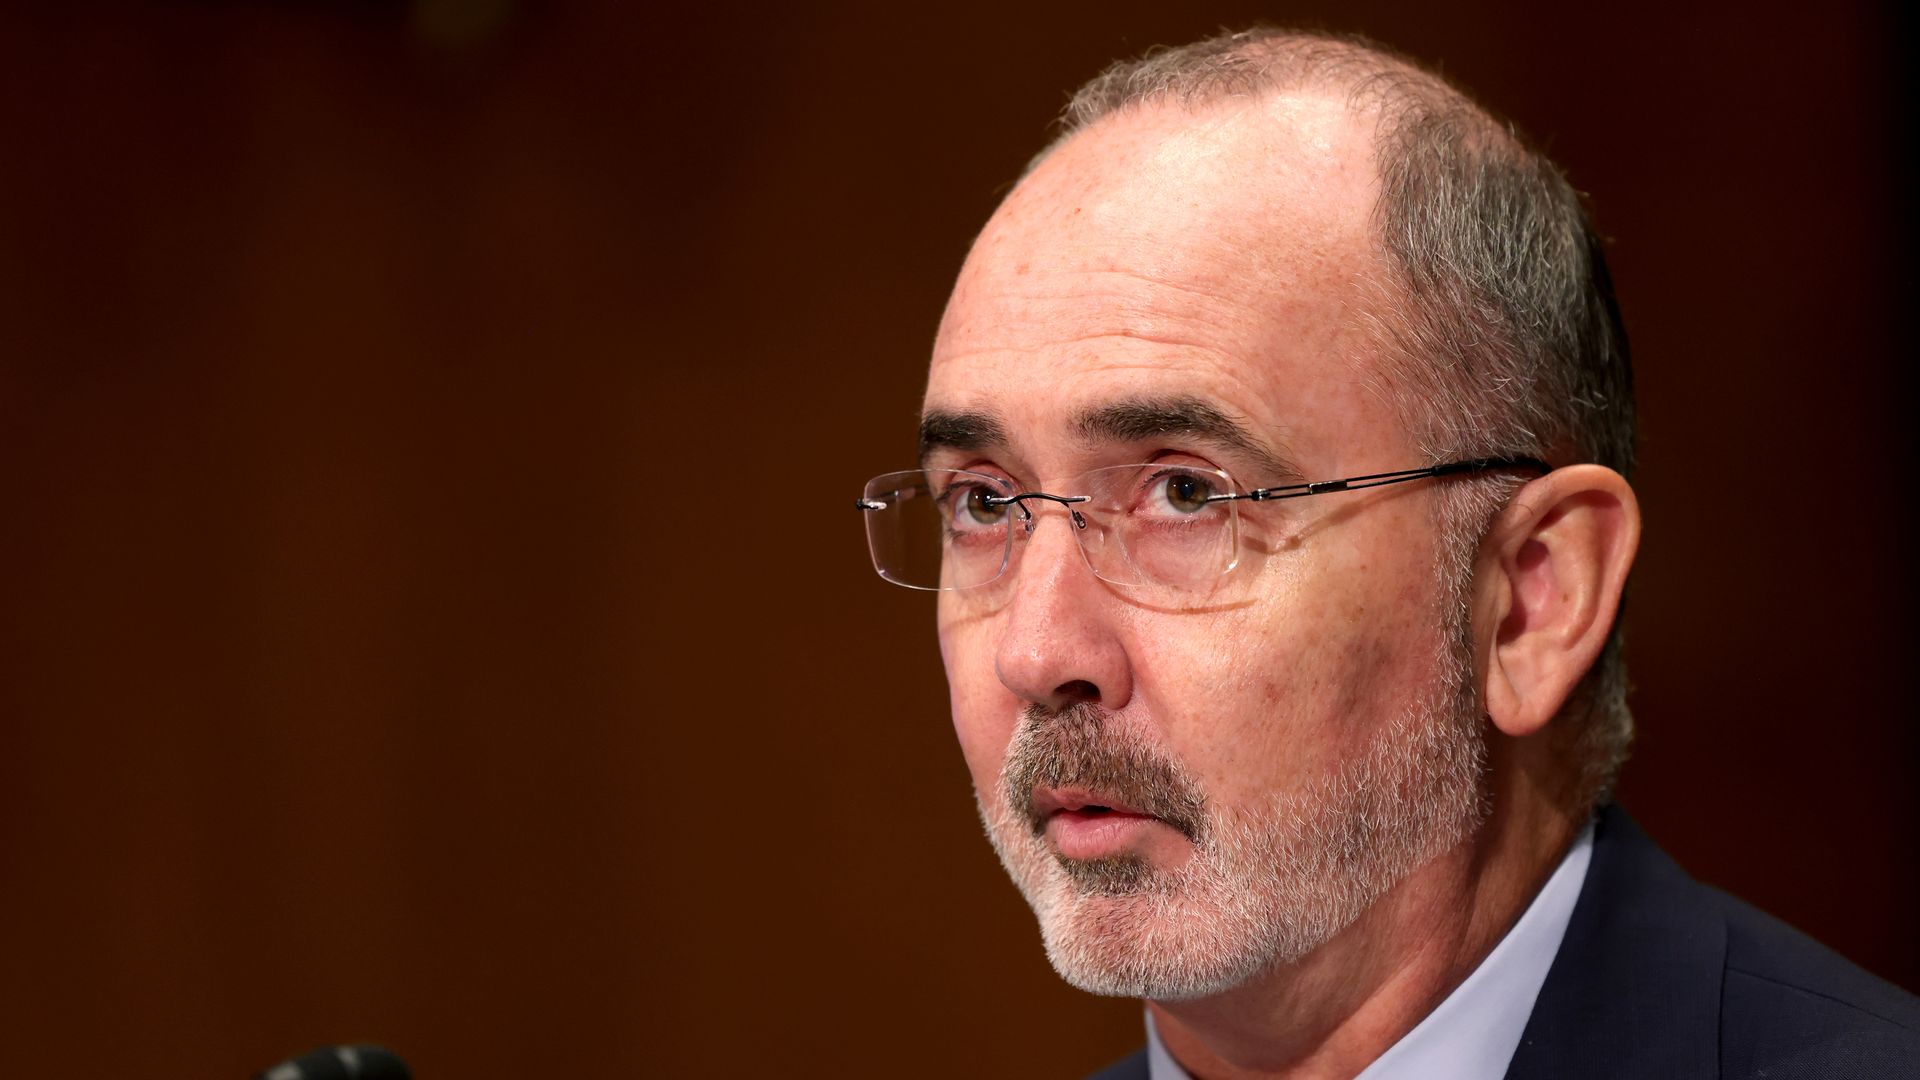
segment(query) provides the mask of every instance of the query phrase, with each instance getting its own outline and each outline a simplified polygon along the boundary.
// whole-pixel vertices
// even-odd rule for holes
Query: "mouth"
[[[1078,818],[1097,818],[1106,816],[1135,817],[1158,820],[1155,816],[1112,796],[1088,788],[1038,788],[1033,794],[1029,811],[1030,818],[1039,829],[1056,816],[1066,815]]]
[[[1063,858],[1087,861],[1122,856],[1143,854],[1146,850],[1185,832],[1176,825],[1107,793],[1082,788],[1044,788],[1035,791],[1028,812],[1035,831]]]
[[[1100,710],[1077,707],[1054,715],[1028,709],[1015,733],[1002,769],[1002,788],[1008,809],[1025,818],[1032,835],[1065,862],[1139,860],[1164,868],[1178,866],[1204,846],[1206,813],[1197,783],[1185,775],[1171,756]]]

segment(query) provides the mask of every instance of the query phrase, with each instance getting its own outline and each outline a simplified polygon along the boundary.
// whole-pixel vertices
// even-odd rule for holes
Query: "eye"
[[[1155,471],[1144,479],[1136,512],[1166,516],[1192,516],[1209,509],[1211,498],[1220,493],[1220,479],[1207,472],[1191,469],[1167,468]]]
[[[989,501],[1000,494],[983,483],[957,483],[946,490],[942,495],[948,527],[958,533],[974,532],[998,527],[1004,523],[1011,504],[995,504]]]
[[[1169,506],[1186,513],[1194,513],[1206,506],[1209,497],[1213,494],[1212,485],[1206,483],[1204,479],[1191,473],[1182,473],[1166,477],[1164,484],[1165,496]]]

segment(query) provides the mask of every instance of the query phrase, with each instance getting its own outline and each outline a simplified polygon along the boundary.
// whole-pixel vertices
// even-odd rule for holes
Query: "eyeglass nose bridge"
[[[1030,535],[1035,526],[1034,515],[1025,502],[1029,499],[1042,499],[1058,503],[1066,507],[1077,530],[1085,530],[1089,524],[1074,504],[1091,502],[1091,496],[1065,496],[1039,491],[1029,491],[1005,497],[988,496],[983,500],[989,507],[1012,505],[1018,509],[1026,532]]]

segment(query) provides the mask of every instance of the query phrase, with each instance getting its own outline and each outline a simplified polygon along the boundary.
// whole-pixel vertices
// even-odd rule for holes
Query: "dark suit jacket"
[[[1565,935],[1506,1074],[1508,1080],[1577,1080],[1623,1078],[1658,1080],[1715,1080],[1722,1077],[1811,1078],[1920,1078],[1920,999],[1869,975],[1800,933],[1730,896],[1694,882],[1617,807],[1598,814],[1592,860]],[[1088,1080],[1146,1080],[1144,1050],[1096,1074]]]

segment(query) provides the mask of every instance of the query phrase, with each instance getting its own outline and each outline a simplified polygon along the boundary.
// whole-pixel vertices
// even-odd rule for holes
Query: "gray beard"
[[[1306,956],[1338,934],[1413,870],[1467,838],[1485,817],[1483,720],[1462,656],[1452,649],[1441,661],[1433,693],[1374,736],[1362,751],[1298,790],[1274,794],[1250,807],[1217,808],[1178,762],[1097,707],[1027,711],[1011,742],[997,791],[975,794],[990,841],[1039,920],[1049,959],[1067,982],[1092,993],[1170,1001],[1210,996]],[[1028,809],[1036,786],[1089,786],[1168,822],[1193,841],[1194,855],[1176,870],[1162,870],[1137,857],[1067,860],[1050,851]]]

